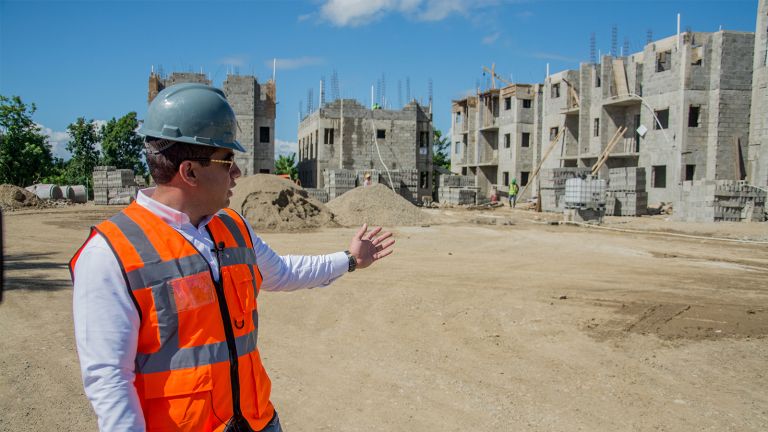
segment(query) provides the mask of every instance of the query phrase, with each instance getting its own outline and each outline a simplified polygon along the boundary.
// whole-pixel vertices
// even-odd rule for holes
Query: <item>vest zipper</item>
[[[218,282],[213,276],[213,270],[209,267],[216,291],[227,343],[230,365],[230,378],[232,394],[233,418],[243,418],[240,403],[240,396],[239,373],[238,357],[234,333],[222,283],[223,276],[220,255],[224,248],[221,242],[215,248],[217,262],[219,269],[219,277]],[[215,238],[207,227],[211,240]]]

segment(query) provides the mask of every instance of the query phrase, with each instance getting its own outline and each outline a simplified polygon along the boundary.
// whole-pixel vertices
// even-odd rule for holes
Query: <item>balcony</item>
[[[483,121],[479,130],[482,131],[498,131],[499,127],[499,121],[498,117],[493,117],[490,116],[483,118]]]
[[[478,159],[477,166],[498,166],[498,149],[487,149],[480,152],[480,156]]]
[[[607,98],[603,102],[603,106],[612,106],[616,107],[625,106],[639,105],[641,102],[641,98],[637,96],[633,95],[625,94],[620,95]]]

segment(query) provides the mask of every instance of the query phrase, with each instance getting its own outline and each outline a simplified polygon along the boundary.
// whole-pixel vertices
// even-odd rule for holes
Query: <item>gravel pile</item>
[[[346,226],[358,226],[364,223],[376,226],[416,226],[431,223],[431,217],[383,184],[377,184],[372,186],[355,188],[334,199],[327,203],[328,208],[335,214],[338,222]]]
[[[4,211],[8,211],[28,207],[41,207],[42,201],[35,194],[24,189],[10,184],[2,184],[0,187],[0,206]]]
[[[230,207],[243,215],[256,231],[297,231],[327,227],[337,227],[333,213],[323,204],[308,196],[307,192],[290,181],[271,174],[257,174],[237,179],[237,185],[233,190],[233,195],[230,201]]]

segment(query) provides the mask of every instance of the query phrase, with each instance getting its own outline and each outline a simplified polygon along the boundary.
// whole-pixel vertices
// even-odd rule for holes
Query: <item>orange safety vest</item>
[[[92,228],[89,239],[97,234],[103,236],[117,257],[131,297],[138,310],[140,321],[135,368],[136,378],[134,383],[143,410],[147,431],[221,431],[238,408],[253,430],[262,430],[272,418],[274,409],[269,399],[272,384],[262,364],[257,347],[258,316],[257,297],[262,281],[249,232],[241,216],[229,208],[221,211],[208,223],[207,228],[215,244],[220,267],[219,283],[214,281],[211,268],[192,243],[146,208],[134,203],[120,213]],[[84,244],[69,263],[72,274]]]

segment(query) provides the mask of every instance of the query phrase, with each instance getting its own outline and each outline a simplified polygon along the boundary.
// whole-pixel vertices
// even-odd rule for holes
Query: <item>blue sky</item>
[[[682,13],[682,29],[711,32],[719,29],[754,32],[758,0],[600,0],[419,0],[83,1],[0,0],[0,94],[21,96],[24,101],[38,106],[33,119],[49,134],[57,156],[65,156],[66,126],[80,117],[102,121],[136,111],[142,119],[146,111],[147,81],[152,66],[166,71],[204,71],[219,87],[229,71],[256,75],[261,82],[272,76],[272,59],[277,59],[277,108],[276,135],[279,153],[295,149],[300,104],[306,109],[308,90],[313,89],[316,107],[321,76],[329,83],[332,72],[337,70],[341,94],[370,104],[370,86],[385,78],[387,99],[393,108],[399,108],[398,82],[404,100],[409,80],[411,97],[427,102],[429,80],[433,86],[435,127],[446,132],[450,126],[450,100],[463,97],[478,84],[485,85],[481,67],[495,62],[497,74],[521,83],[543,82],[548,62],[551,72],[574,68],[590,57],[590,35],[594,32],[597,50],[606,54],[611,48],[612,26],[617,26],[617,46],[621,50],[626,42],[632,52],[641,51],[650,30],[656,40],[676,33],[676,13]]]

